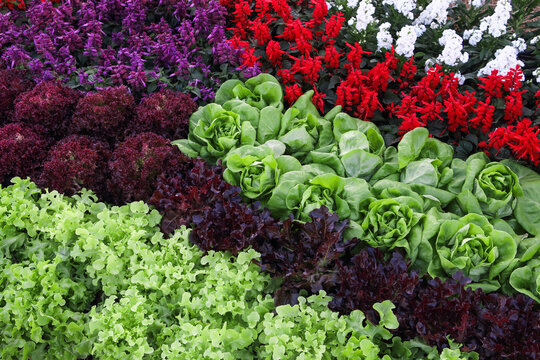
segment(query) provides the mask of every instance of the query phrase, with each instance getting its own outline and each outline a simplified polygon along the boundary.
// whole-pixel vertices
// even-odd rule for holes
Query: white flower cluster
[[[530,44],[535,45],[537,44],[540,39],[540,35],[538,35],[531,39]]]
[[[363,0],[359,2],[359,6],[357,10],[357,14],[355,19],[351,19],[349,25],[355,22],[356,24],[356,28],[358,31],[362,31],[366,30],[367,26],[374,21],[375,6],[371,2],[370,0]]]
[[[413,20],[414,18],[413,10],[417,9],[416,8],[416,1],[414,0],[383,0],[382,4],[384,5],[388,5],[392,6],[399,12],[407,17],[408,19]]]
[[[486,66],[478,71],[478,76],[490,75],[493,70],[498,70],[499,74],[506,75],[510,69],[514,68],[518,65],[522,67],[525,66],[523,62],[517,59],[517,56],[519,52],[515,47],[509,45],[501,49],[497,50],[495,54],[495,58],[487,63]]]
[[[533,75],[536,79],[536,82],[540,84],[540,67],[538,68],[534,71],[533,70]]]
[[[485,0],[473,0],[471,3],[472,6],[476,8],[483,6],[485,2]]]
[[[512,42],[512,46],[518,50],[518,52],[522,52],[526,50],[527,46],[526,42],[523,38],[519,38],[513,41]]]
[[[466,52],[462,53],[463,48],[462,44],[463,40],[454,30],[448,29],[443,32],[438,44],[445,46],[442,52],[437,59],[438,62],[451,66],[455,66],[461,63],[466,63],[469,59],[469,54]]]
[[[479,29],[483,32],[487,31],[494,37],[499,37],[506,33],[506,27],[507,23],[511,16],[512,9],[511,0],[499,0],[496,5],[494,13],[490,16],[483,18],[480,24]]]
[[[418,16],[414,22],[415,25],[422,24],[426,26],[430,26],[432,28],[437,28],[443,25],[447,22],[448,14],[448,9],[452,0],[432,0],[426,7]]]
[[[470,45],[475,46],[479,43],[482,39],[483,32],[481,30],[477,29],[466,29],[463,34],[463,38],[468,41]]]
[[[390,23],[386,22],[379,26],[379,31],[377,34],[377,44],[378,50],[385,49],[389,50],[392,46],[393,42],[393,38],[391,34],[388,30],[390,29],[391,25]]]
[[[402,55],[406,57],[413,57],[414,53],[415,44],[417,39],[416,26],[407,25],[402,27],[398,34],[398,37],[396,41],[396,45],[395,50],[397,54]]]

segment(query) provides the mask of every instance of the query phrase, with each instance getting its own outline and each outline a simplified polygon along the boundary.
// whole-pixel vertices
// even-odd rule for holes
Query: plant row
[[[270,279],[252,263],[261,257],[253,250],[238,253],[236,259],[221,251],[204,253],[188,242],[189,229],[181,228],[166,240],[158,228],[161,216],[141,201],[118,207],[111,207],[99,202],[91,192],[84,191],[71,198],[52,192],[42,192],[31,182],[14,177],[12,185],[0,189],[1,268],[0,323],[2,331],[0,356],[5,359],[23,358],[28,359],[83,359],[89,356],[101,359],[129,358],[134,359],[391,359],[479,359],[477,354],[461,353],[457,347],[447,348],[439,354],[436,349],[415,341],[404,342],[390,332],[399,325],[390,300],[375,304],[372,310],[378,314],[378,323],[371,323],[360,310],[341,317],[327,308],[330,298],[323,293],[307,298],[299,297],[297,305],[276,306],[268,292],[271,287]]]
[[[213,100],[215,86],[224,80],[231,78],[240,62],[241,53],[225,42],[226,10],[217,0],[199,1],[165,1],[161,0],[124,2],[116,0],[82,1],[78,0],[60,1],[31,0],[26,2],[17,0],[17,5],[22,4],[26,11],[4,11],[0,1],[0,68],[19,68],[29,70],[37,81],[60,80],[71,87],[89,90],[102,87],[128,85],[137,96],[166,88],[192,93],[201,101]],[[9,0],[6,5],[14,2]]]
[[[374,303],[390,299],[396,304],[396,315],[400,324],[399,334],[405,339],[420,337],[431,345],[447,346],[447,335],[464,343],[467,351],[478,351],[483,358],[503,356],[527,356],[538,352],[534,334],[540,329],[534,324],[538,313],[532,300],[521,296],[510,298],[495,294],[487,295],[464,287],[471,281],[459,277],[444,282],[420,277],[414,272],[410,273],[402,256],[396,253],[392,259],[375,250],[358,250],[367,244],[356,239],[343,241],[343,233],[346,223],[338,223],[338,217],[324,212],[309,215],[315,222],[277,221],[268,212],[242,203],[241,189],[227,184],[223,179],[221,168],[210,167],[202,161],[187,159],[164,140],[156,141],[159,136],[146,133],[131,137],[117,145],[115,161],[107,161],[101,152],[73,137],[70,148],[58,148],[54,171],[49,172],[48,178],[63,180],[59,190],[68,193],[76,192],[83,187],[103,189],[102,182],[91,182],[95,179],[110,178],[115,184],[114,188],[106,187],[104,191],[115,189],[115,201],[121,203],[135,199],[149,201],[163,214],[162,230],[169,234],[183,225],[194,227],[189,238],[205,250],[229,250],[236,253],[251,246],[262,254],[260,265],[277,279],[283,279],[283,284],[276,294],[277,303],[294,303],[302,291],[315,295],[322,288],[333,297],[332,308],[346,314],[359,308],[376,324],[378,316],[371,310]],[[6,151],[20,145],[18,154],[4,163],[11,166],[33,156],[28,152],[37,142],[28,140],[27,134],[15,131],[4,143]],[[273,79],[267,85],[265,80],[259,89],[273,89],[277,96],[251,97],[251,101],[264,107],[265,102],[273,103],[281,109],[280,88]],[[211,133],[220,134],[229,120],[239,118],[234,112],[228,112],[217,121]],[[306,95],[304,101],[310,122],[322,120]],[[148,117],[154,119],[168,118],[153,110],[170,108],[157,102],[148,112]],[[110,132],[95,132],[95,136],[108,134],[99,140],[104,143],[115,142]],[[340,113],[336,117],[349,119],[352,124],[369,124]],[[19,166],[9,176],[24,176],[25,166]],[[100,107],[108,108],[106,103],[99,103],[96,109],[86,106],[90,113],[99,112]],[[103,99],[115,98],[102,91],[86,97],[101,95]],[[376,127],[369,125],[371,138],[378,138]],[[228,129],[236,140],[237,128],[231,125]],[[92,166],[85,167],[81,161],[90,157]],[[306,123],[297,115],[294,127]],[[38,102],[31,108],[38,109],[48,102]],[[268,76],[262,76],[247,83],[252,84]],[[254,110],[242,105],[248,114]],[[312,167],[329,168],[322,163]],[[29,126],[18,123],[6,126]],[[46,187],[54,188],[50,180]],[[523,337],[531,340],[522,344]],[[222,135],[224,143],[231,143]],[[63,118],[51,113],[52,118]],[[181,128],[182,120],[175,125]]]
[[[435,277],[449,278],[458,270],[474,280],[471,286],[488,291],[501,290],[511,293],[517,290],[539,301],[540,267],[540,206],[538,202],[540,175],[531,170],[512,162],[490,162],[484,153],[473,155],[466,160],[454,159],[452,147],[428,136],[427,129],[419,128],[405,134],[397,147],[386,147],[375,124],[350,117],[338,106],[322,117],[310,100],[313,92],[302,95],[287,111],[283,107],[279,83],[271,75],[262,74],[245,81],[229,80],[218,90],[215,103],[201,107],[191,116],[189,137],[172,142],[188,155],[201,157],[214,163],[220,157],[225,165],[224,179],[233,185],[240,186],[244,197],[261,202],[277,218],[285,219],[291,214],[299,221],[308,221],[311,211],[325,206],[342,220],[349,220],[344,239],[358,238],[367,244],[384,250],[403,249],[414,268]]]
[[[531,165],[538,166],[540,147],[538,123],[538,99],[540,92],[537,82],[524,84],[523,63],[506,59],[497,60],[501,64],[476,75],[476,71],[463,77],[443,61],[424,68],[422,62],[417,60],[437,47],[433,45],[435,34],[443,32],[445,25],[441,23],[436,29],[427,30],[430,18],[436,16],[441,22],[446,23],[445,10],[439,10],[441,6],[449,6],[450,1],[436,1],[425,6],[426,15],[416,17],[426,23],[427,41],[415,52],[414,40],[416,35],[412,25],[403,25],[400,36],[394,45],[391,41],[380,51],[374,49],[369,35],[359,38],[349,36],[349,27],[343,26],[347,18],[341,13],[331,13],[325,1],[320,0],[291,2],[280,0],[270,2],[243,0],[239,2],[221,1],[229,9],[232,35],[229,40],[235,47],[246,50],[243,56],[244,66],[255,66],[279,79],[285,88],[285,100],[291,105],[305,92],[314,90],[313,101],[322,113],[339,104],[350,115],[375,122],[379,125],[387,144],[395,144],[403,134],[417,127],[427,127],[432,135],[454,146],[458,157],[464,158],[478,151],[489,151],[492,157],[500,160],[511,157],[527,161]],[[417,14],[416,1],[348,1],[349,6],[375,6],[379,14],[406,19],[403,10]],[[452,37],[448,35],[443,53],[453,57],[461,54],[461,49],[452,48]],[[453,20],[456,28],[463,28],[470,13],[462,11],[461,18]],[[482,55],[471,55],[471,61],[483,61],[491,52],[482,50]],[[369,17],[369,12],[363,8],[357,11],[362,19]],[[521,10],[514,17],[525,19],[528,12]],[[389,24],[401,26],[402,22],[392,20]],[[493,21],[502,17],[495,14],[490,17]],[[373,24],[372,29],[379,29],[379,24]]]

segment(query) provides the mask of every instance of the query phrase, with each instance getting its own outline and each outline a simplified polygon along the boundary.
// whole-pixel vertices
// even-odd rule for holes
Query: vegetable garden
[[[540,359],[540,13],[538,0],[461,1],[439,0],[91,0],[0,0],[0,359],[426,359]]]

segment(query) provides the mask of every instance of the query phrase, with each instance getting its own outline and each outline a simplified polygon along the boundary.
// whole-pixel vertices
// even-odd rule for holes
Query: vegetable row
[[[158,229],[161,216],[141,201],[114,208],[98,202],[92,192],[84,191],[71,198],[52,192],[43,192],[31,181],[14,178],[11,185],[0,189],[1,286],[0,301],[3,305],[0,311],[0,355],[5,359],[25,358],[30,359],[83,359],[89,356],[100,359],[128,358],[133,359],[386,359],[478,359],[478,353],[461,353],[455,343],[441,352],[417,341],[403,341],[389,332],[399,326],[390,300],[372,306],[380,320],[376,323],[369,322],[359,309],[342,317],[326,308],[330,298],[323,293],[307,298],[300,297],[297,305],[276,306],[267,291],[272,288],[269,276],[261,273],[255,263],[261,256],[253,250],[241,251],[235,259],[223,252],[202,252],[188,241],[189,230],[183,227],[166,239]]]
[[[540,191],[540,175],[514,162],[490,162],[484,153],[473,154],[465,161],[453,158],[453,148],[429,136],[427,129],[419,128],[404,135],[397,147],[386,147],[375,124],[350,117],[338,106],[322,117],[311,101],[312,92],[304,94],[288,109],[283,109],[281,89],[276,79],[265,73],[243,82],[236,80],[228,81],[218,90],[215,103],[201,107],[191,116],[189,137],[172,142],[188,156],[200,156],[213,163],[220,157],[225,165],[224,179],[234,185],[240,186],[244,197],[262,202],[277,218],[286,219],[291,213],[299,221],[307,221],[311,211],[324,206],[348,222],[345,239],[359,238],[368,245],[388,250],[403,249],[415,269],[432,276],[446,278],[460,271],[474,280],[472,286],[488,292],[500,289],[507,293],[519,291],[540,302],[540,204],[537,199]]]

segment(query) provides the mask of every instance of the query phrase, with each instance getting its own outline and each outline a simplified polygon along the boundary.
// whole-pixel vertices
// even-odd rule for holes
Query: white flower
[[[468,53],[462,54],[463,47],[462,42],[463,40],[454,30],[446,29],[439,40],[439,44],[445,46],[442,52],[437,59],[438,62],[451,66],[457,66],[460,62],[464,62],[468,61]]]
[[[488,30],[489,33],[494,37],[499,37],[506,32],[506,25],[511,15],[512,9],[511,0],[499,0],[496,5],[494,13],[490,16],[485,17],[481,22],[480,26],[480,30],[484,31]]]
[[[379,31],[377,34],[377,42],[378,50],[385,49],[389,49],[391,48],[393,43],[393,39],[391,34],[388,30],[390,29],[391,25],[390,23],[386,22],[379,26]]]
[[[478,76],[486,75],[490,75],[493,70],[498,70],[500,75],[506,75],[510,69],[514,69],[518,65],[521,67],[525,66],[523,62],[517,59],[519,51],[514,47],[509,45],[501,49],[497,50],[495,54],[495,58],[487,63],[486,66],[478,71]]]
[[[423,24],[432,28],[436,28],[446,23],[448,16],[448,7],[450,6],[451,0],[434,0],[427,5],[427,6],[419,15],[413,24]]]
[[[399,12],[407,17],[411,20],[415,17],[412,13],[412,12],[416,7],[416,1],[414,0],[383,0],[382,4],[384,5],[388,5],[392,6]]]
[[[454,75],[458,80],[459,85],[463,85],[466,79],[465,80],[465,76],[464,76],[459,72],[455,73]]]
[[[530,42],[533,46],[534,45],[540,40],[540,35],[539,35],[535,37],[530,40]]]
[[[397,54],[402,55],[406,57],[411,57],[414,55],[414,51],[415,45],[417,38],[415,27],[410,25],[407,25],[402,27],[398,34],[398,38],[396,41],[396,45],[395,50]]]
[[[481,7],[484,3],[486,1],[482,0],[473,0],[471,3],[472,6],[476,8]]]
[[[540,67],[538,68],[537,69],[533,71],[533,76],[537,77],[536,78],[536,82],[540,84]]]
[[[473,31],[472,29],[468,35],[468,41],[471,46],[476,46],[482,39],[483,32],[481,30],[475,29]],[[464,34],[464,39],[465,37],[465,32]],[[468,31],[470,30],[466,30],[466,32]]]
[[[347,5],[349,8],[353,8],[357,6],[358,2],[358,0],[347,0]]]
[[[435,63],[436,65],[436,60],[432,58],[428,59],[427,59],[425,63],[425,72],[428,72],[429,69],[434,67]]]
[[[362,31],[366,30],[367,26],[374,20],[373,15],[375,12],[375,7],[372,5],[370,0],[362,0],[359,5],[357,10],[356,23],[356,28],[358,31]]]
[[[422,36],[426,29],[425,25],[417,25],[413,27],[417,36],[418,37]]]
[[[516,48],[519,51],[517,52],[522,52],[526,50],[527,46],[526,42],[523,38],[519,38],[513,41],[512,42],[512,46]]]

